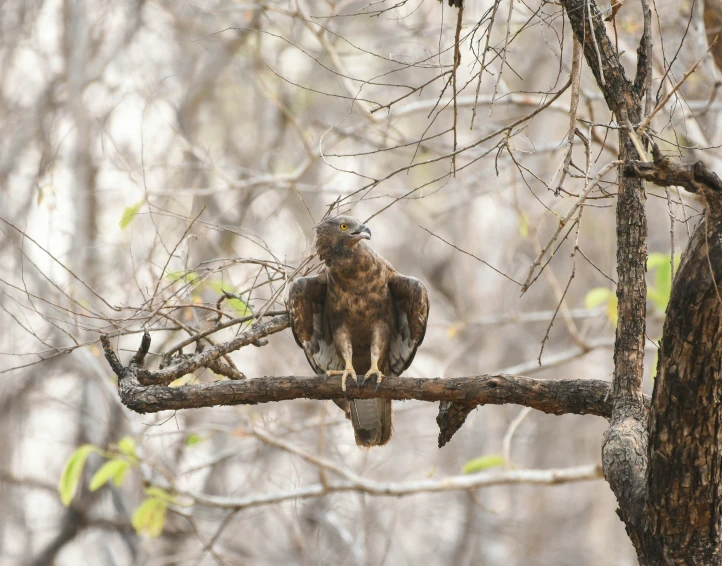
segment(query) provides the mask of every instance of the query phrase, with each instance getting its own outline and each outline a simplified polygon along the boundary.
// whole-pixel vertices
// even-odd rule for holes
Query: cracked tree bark
[[[625,175],[648,179],[662,186],[679,185],[706,198],[706,218],[695,231],[679,267],[666,317],[654,393],[654,409],[651,413],[649,429],[649,471],[647,481],[647,526],[642,545],[649,564],[719,564],[722,560],[721,536],[722,504],[722,404],[722,357],[719,346],[722,335],[722,298],[718,287],[722,278],[722,181],[702,163],[679,165],[664,157],[655,146],[653,163],[630,162],[625,167]]]
[[[618,318],[610,426],[603,439],[602,458],[604,473],[619,502],[619,513],[634,544],[641,564],[719,564],[722,559],[720,544],[722,509],[722,356],[719,345],[722,334],[720,315],[722,300],[716,284],[722,280],[722,210],[719,178],[700,164],[682,167],[662,157],[656,149],[653,164],[639,157],[631,138],[642,117],[642,99],[651,69],[651,36],[647,25],[639,46],[637,76],[632,84],[625,76],[593,0],[562,0],[576,37],[583,43],[585,56],[609,107],[620,126],[619,156],[626,164],[620,174],[617,213]],[[706,196],[707,220],[698,226],[685,253],[673,287],[666,318],[651,411],[646,411],[642,399],[643,353],[645,322],[646,217],[643,178],[665,185],[677,184]]]
[[[342,393],[340,377],[320,378],[316,376],[261,377],[247,380],[220,381],[177,387],[162,385],[144,385],[139,378],[157,373],[141,369],[150,344],[150,335],[146,333],[138,351],[126,367],[122,366],[107,337],[101,338],[106,359],[117,376],[120,398],[125,405],[138,413],[227,405],[267,403],[300,398],[323,400],[328,399],[387,398],[401,400],[414,399],[424,401],[452,401],[473,406],[481,404],[522,404],[550,414],[589,414],[609,418],[612,413],[609,382],[589,379],[540,379],[502,374],[449,378],[432,378],[386,377],[378,387],[373,382],[360,387],[351,381],[346,393]],[[164,374],[175,373],[179,377],[186,373],[182,364],[162,370]],[[245,333],[238,339],[267,330],[268,325],[257,325],[256,330]],[[650,401],[647,397],[644,401],[648,406]]]
[[[605,477],[620,503],[619,513],[636,548],[640,547],[638,527],[643,521],[647,456],[647,417],[642,398],[642,387],[646,308],[646,292],[647,224],[645,210],[646,198],[643,181],[637,178],[620,176],[616,210],[617,230],[618,319],[614,355],[615,366],[612,396],[613,411],[609,429],[605,432],[602,448],[602,461]],[[642,99],[650,63],[644,55],[648,52],[649,29],[642,36],[637,76],[633,83],[627,78],[606,31],[602,17],[593,0],[567,0],[562,2],[576,37],[583,44],[585,58],[593,73],[608,105],[621,127],[619,131],[619,160],[640,159],[630,136],[635,135],[628,127],[641,121]]]
[[[722,501],[722,350],[719,345],[722,338],[721,300],[718,287],[722,280],[722,215],[720,211],[720,193],[706,196],[709,203],[714,196],[715,205],[708,206],[706,220],[699,225],[682,260],[672,293],[665,322],[649,428],[649,463],[646,531],[642,549],[650,564],[719,564],[722,559],[721,537]]]

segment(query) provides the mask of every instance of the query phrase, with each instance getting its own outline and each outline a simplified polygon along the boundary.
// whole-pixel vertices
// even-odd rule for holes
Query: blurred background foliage
[[[109,331],[126,364],[146,327],[153,334],[152,365],[191,333],[232,317],[248,319],[211,336],[212,341],[228,340],[266,310],[283,309],[285,284],[312,255],[313,225],[332,209],[369,220],[375,248],[401,272],[424,280],[431,295],[430,329],[408,374],[427,378],[503,372],[544,377],[610,378],[616,317],[615,272],[614,169],[544,255],[545,270],[521,297],[519,286],[593,175],[616,158],[616,130],[591,74],[583,65],[569,172],[559,185],[569,132],[570,88],[551,101],[570,78],[572,55],[571,34],[558,3],[484,0],[465,5],[459,30],[458,69],[454,66],[458,10],[431,0],[392,2],[327,1],[3,0],[0,4],[0,259],[0,565],[261,564],[635,564],[635,553],[616,514],[614,497],[603,480],[553,486],[507,486],[390,498],[347,492],[242,509],[194,506],[177,493],[191,490],[221,497],[278,493],[318,481],[319,467],[260,438],[258,430],[341,464],[358,475],[384,481],[441,478],[493,468],[556,468],[598,463],[605,422],[598,417],[550,416],[508,405],[478,408],[446,448],[436,448],[436,404],[396,402],[395,433],[388,447],[367,451],[356,448],[350,426],[330,402],[301,401],[140,415],[123,408],[97,339]],[[647,391],[651,390],[658,340],[678,257],[701,208],[693,196],[649,186],[650,232]],[[701,159],[720,173],[719,73],[709,58],[653,122],[660,147],[681,159]],[[717,21],[696,2],[656,1],[654,90],[665,94],[707,49],[704,23]],[[289,331],[270,337],[266,346],[239,350],[226,361],[246,377],[311,373]],[[638,4],[627,2],[616,15],[617,43],[628,74],[633,72],[642,22]],[[184,376],[183,384],[223,378],[207,371]]]

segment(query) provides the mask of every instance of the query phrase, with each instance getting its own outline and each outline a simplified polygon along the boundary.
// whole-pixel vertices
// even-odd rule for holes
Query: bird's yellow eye
[[[340,228],[342,231],[346,231],[348,229],[348,225],[346,224],[342,224],[341,223]]]

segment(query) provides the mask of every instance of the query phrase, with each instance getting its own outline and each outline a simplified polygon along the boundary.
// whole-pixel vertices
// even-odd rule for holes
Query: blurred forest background
[[[635,553],[616,514],[615,498],[603,479],[558,485],[501,485],[390,498],[350,491],[268,503],[262,500],[319,482],[320,467],[304,455],[319,455],[361,476],[387,482],[459,477],[469,461],[503,468],[556,469],[598,464],[605,421],[599,417],[551,416],[513,406],[480,406],[446,448],[437,449],[436,403],[396,402],[395,431],[389,446],[366,451],[356,448],[350,425],[330,402],[304,401],[137,415],[122,406],[97,338],[108,332],[126,364],[146,327],[153,335],[152,364],[193,333],[222,319],[249,318],[209,337],[214,341],[228,340],[265,312],[284,309],[285,283],[312,254],[313,225],[332,209],[366,219],[373,232],[372,245],[401,272],[424,280],[432,299],[428,333],[408,375],[430,378],[500,372],[523,375],[608,379],[613,369],[615,248],[613,167],[556,240],[550,240],[593,176],[617,158],[615,127],[590,73],[582,66],[574,133],[570,133],[572,35],[558,2],[468,0],[458,26],[458,10],[432,0],[208,1],[3,0],[0,4],[0,502],[0,565],[335,564],[635,565]],[[700,159],[721,173],[719,75],[710,56],[653,121],[662,150],[685,159]],[[681,252],[701,208],[691,195],[649,186],[650,293],[645,388],[651,390],[658,341],[670,285],[670,257]],[[708,48],[701,2],[658,0],[654,5],[654,96],[666,94]],[[303,354],[288,330],[229,356],[230,377],[311,374]],[[618,49],[631,76],[643,23],[639,3],[628,1],[617,14]],[[69,457],[85,444],[93,444],[77,492],[67,508],[61,503],[57,485]],[[104,462],[120,460],[113,482],[91,492],[87,484]],[[170,494],[205,493],[215,504],[187,506]],[[537,258],[547,266],[523,297],[519,292]],[[207,370],[182,378],[186,383],[222,378]],[[227,497],[251,499],[246,507],[223,504]],[[571,139],[571,165],[563,168]]]

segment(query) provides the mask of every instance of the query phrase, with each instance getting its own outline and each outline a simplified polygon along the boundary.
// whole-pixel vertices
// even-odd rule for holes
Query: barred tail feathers
[[[384,445],[390,441],[393,425],[392,401],[388,399],[358,399],[350,401],[350,414],[357,446],[366,447]]]

